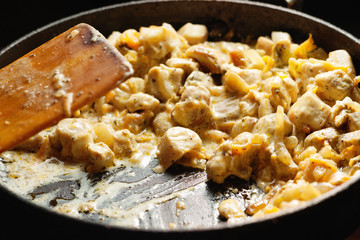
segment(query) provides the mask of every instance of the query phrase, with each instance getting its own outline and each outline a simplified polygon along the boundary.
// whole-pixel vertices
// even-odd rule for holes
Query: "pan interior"
[[[54,208],[66,202],[70,204],[79,204],[86,201],[81,211],[72,213],[74,216],[106,224],[127,226],[131,227],[135,225],[145,229],[168,229],[174,226],[188,228],[208,227],[223,222],[218,213],[217,207],[220,202],[227,198],[235,198],[243,205],[262,197],[263,193],[256,185],[234,178],[227,179],[224,184],[217,184],[207,180],[206,172],[193,170],[176,165],[172,167],[164,174],[154,174],[152,170],[158,163],[156,159],[152,158],[145,167],[134,167],[122,165],[116,166],[98,174],[87,174],[71,166],[66,166],[64,172],[59,172],[52,168],[52,164],[60,164],[56,159],[48,159],[45,165],[40,163],[35,167],[41,170],[35,179],[41,179],[41,171],[53,174],[54,181],[38,184],[28,184],[25,198],[48,207]],[[328,51],[344,48],[353,54],[353,61],[357,67],[360,57],[359,42],[349,35],[330,25],[326,25],[321,21],[298,13],[267,5],[228,1],[204,2],[179,1],[165,1],[160,4],[151,2],[117,5],[79,14],[49,25],[38,31],[32,33],[0,53],[0,65],[4,66],[35,46],[78,22],[87,22],[94,26],[107,36],[114,30],[123,30],[152,24],[160,25],[164,22],[170,22],[176,29],[187,22],[202,23],[215,30],[219,30],[219,36],[230,29],[235,29],[237,40],[254,39],[258,36],[267,35],[274,30],[288,31],[294,37],[295,41],[304,41],[310,32],[318,44]],[[12,163],[11,157],[3,156],[0,162],[2,183],[12,190],[11,178],[5,177],[8,173],[6,169],[8,165]],[[100,214],[91,212],[92,203],[103,208]],[[99,189],[106,189],[107,199],[100,198]],[[182,209],[177,207],[178,202],[183,202],[187,208]],[[25,159],[24,167],[29,164]],[[327,41],[334,38],[339,41]]]

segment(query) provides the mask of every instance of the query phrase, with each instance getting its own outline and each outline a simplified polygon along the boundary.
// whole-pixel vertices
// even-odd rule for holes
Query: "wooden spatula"
[[[131,66],[117,50],[94,28],[86,24],[79,24],[56,37],[0,70],[0,152],[10,149],[31,136],[44,129],[55,124],[62,119],[70,116],[72,112],[102,96],[134,73]]]

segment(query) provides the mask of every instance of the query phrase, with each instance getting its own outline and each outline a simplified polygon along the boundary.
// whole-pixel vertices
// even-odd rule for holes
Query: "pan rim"
[[[139,231],[153,233],[173,233],[178,234],[192,232],[212,231],[228,229],[239,229],[245,226],[259,224],[266,222],[270,222],[287,216],[291,214],[295,214],[319,204],[345,191],[354,185],[355,183],[360,182],[360,174],[356,174],[351,179],[329,191],[314,199],[292,208],[282,210],[278,212],[266,215],[260,218],[252,218],[240,223],[232,225],[224,223],[209,227],[193,228],[157,229],[159,228],[149,229],[139,229],[128,227],[113,225],[108,225],[98,222],[94,222],[86,219],[82,219],[59,213],[47,207],[38,205],[11,191],[0,183],[0,192],[5,192],[15,198],[20,199],[23,203],[61,217],[79,222],[84,222],[88,224],[100,226],[101,228],[112,229],[123,231],[137,232]],[[40,33],[48,29],[74,19],[79,18],[99,12],[117,8],[122,8],[130,6],[135,6],[147,4],[162,3],[185,2],[196,2],[196,0],[143,0],[139,1],[132,1],[123,3],[119,3],[80,12],[58,20],[54,21],[26,34],[13,42],[9,44],[0,50],[0,57],[8,51],[25,40],[34,36],[35,34]],[[202,2],[212,2],[238,4],[254,6],[285,12],[299,16],[328,27],[345,36],[360,46],[360,40],[344,30],[319,18],[294,10],[270,4],[258,2],[253,2],[241,0],[202,0]]]

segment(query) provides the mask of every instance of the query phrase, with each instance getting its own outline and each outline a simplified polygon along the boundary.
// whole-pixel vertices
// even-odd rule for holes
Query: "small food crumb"
[[[219,204],[218,210],[220,215],[225,218],[228,219],[228,222],[232,222],[233,220],[233,218],[244,218],[246,217],[245,213],[241,210],[236,200],[232,199],[226,199]]]
[[[172,222],[169,223],[169,228],[171,229],[175,229],[176,228],[176,224]]]
[[[186,209],[186,206],[185,202],[181,201],[178,201],[176,204],[176,216],[179,216],[180,215],[180,211]]]
[[[178,201],[176,205],[177,207],[177,209],[183,210],[187,207],[186,206],[185,202],[181,201]]]
[[[79,30],[76,29],[74,30],[67,36],[66,41],[70,41],[76,37],[78,35],[79,31]]]

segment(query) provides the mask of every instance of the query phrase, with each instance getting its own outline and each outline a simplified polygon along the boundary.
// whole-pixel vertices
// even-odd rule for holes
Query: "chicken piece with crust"
[[[163,172],[176,162],[185,157],[187,159],[196,164],[192,166],[196,168],[199,159],[199,163],[203,163],[204,155],[202,152],[202,141],[198,134],[191,130],[186,128],[180,127],[174,127],[169,129],[168,129],[162,137],[158,146],[158,150],[157,154],[159,165],[153,169],[156,172]],[[203,168],[204,166],[199,167]]]
[[[186,127],[197,126],[211,119],[211,111],[209,106],[210,102],[210,94],[206,87],[200,86],[185,86],[184,90],[181,96],[181,100],[177,103],[176,103],[174,108],[172,112],[172,116],[174,120],[182,126]]]
[[[187,23],[183,26],[177,31],[179,35],[183,36],[187,41],[190,45],[193,45],[205,42],[207,39],[208,35],[208,31],[206,26],[201,24],[197,24]]]
[[[346,96],[350,96],[354,84],[352,79],[342,70],[338,69],[339,70],[330,71],[316,75],[314,80],[317,87],[318,87],[316,93],[322,100],[332,105],[338,100],[343,100]]]
[[[316,147],[318,151],[319,150],[325,146],[326,144],[330,144],[331,148],[335,148],[339,137],[339,134],[337,130],[331,127],[323,129],[314,132],[310,134],[305,138],[304,143],[304,147],[306,148],[310,146]]]
[[[127,108],[130,112],[143,111],[147,111],[156,112],[157,109],[160,103],[159,100],[152,96],[148,94],[143,93],[139,92],[141,93],[132,94],[128,100],[127,103]]]
[[[87,145],[88,159],[88,163],[85,168],[87,172],[98,172],[109,166],[113,164],[113,161],[115,156],[111,149],[105,144],[102,142],[98,142],[100,143],[91,143]]]
[[[56,133],[61,144],[62,149],[61,152],[62,157],[68,157],[72,158],[75,162],[87,160],[86,159],[88,155],[87,152],[87,145],[94,142],[94,138],[96,138],[95,133],[89,122],[85,119],[77,118],[68,118],[60,121],[57,126]]]
[[[121,129],[123,130],[119,130],[114,133],[114,139],[113,150],[116,156],[119,157],[127,157],[131,156],[134,150],[136,149],[137,143],[135,139],[135,135],[132,133],[127,129]]]
[[[253,170],[251,165],[254,159],[257,159],[259,150],[262,144],[256,142],[255,138],[260,137],[257,135],[255,136],[251,133],[247,132],[243,132],[238,135],[233,141],[228,140],[219,145],[215,153],[209,160],[206,165],[206,171],[209,179],[217,183],[223,183],[228,176],[233,175],[245,180],[249,180]]]
[[[360,130],[360,105],[358,102],[354,101],[349,97],[345,97],[342,101],[336,101],[336,104],[332,107],[330,120],[331,120],[333,125],[338,128],[340,127],[344,127],[345,125],[349,131],[353,131]]]
[[[347,68],[347,69],[346,73],[352,78],[354,78],[356,74],[355,71],[355,70],[351,57],[347,51],[342,49],[338,50],[336,50],[329,53],[329,56],[326,61],[339,65],[343,67]]]
[[[304,131],[308,133],[311,131],[319,130],[324,126],[328,119],[331,113],[331,108],[320,99],[313,91],[309,90],[303,95],[293,104],[288,112],[288,116],[290,120],[295,124],[296,128],[300,131]]]
[[[215,49],[202,44],[197,44],[199,45],[194,45],[188,48],[185,53],[185,57],[190,58],[192,58],[198,61],[201,66],[208,71],[214,74],[218,74],[222,72],[222,68],[221,67],[223,63],[223,60],[220,52]]]
[[[146,91],[161,101],[165,102],[173,96],[176,95],[184,81],[184,70],[180,68],[176,68],[168,67],[162,64],[159,65],[161,66],[157,66],[150,69],[146,79]]]

